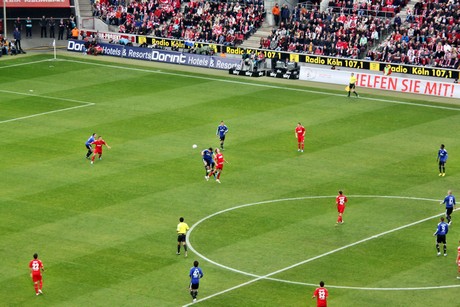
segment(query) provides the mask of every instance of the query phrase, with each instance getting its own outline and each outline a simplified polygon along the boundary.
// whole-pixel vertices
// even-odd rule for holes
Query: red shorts
[[[344,205],[338,205],[337,208],[339,213],[344,213],[345,207]]]
[[[95,150],[94,153],[95,154],[102,154],[102,153],[101,149],[100,151]]]
[[[42,280],[42,276],[38,274],[33,274],[32,277],[33,282],[37,282]]]
[[[297,138],[299,143],[305,142],[304,141],[304,136],[299,137],[299,135]]]
[[[216,170],[223,170],[223,164],[219,165],[218,163],[216,166]]]

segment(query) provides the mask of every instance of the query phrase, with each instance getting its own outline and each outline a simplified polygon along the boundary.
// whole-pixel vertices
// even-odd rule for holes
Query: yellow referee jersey
[[[189,226],[184,222],[182,222],[178,224],[177,229],[177,233],[180,234],[187,234],[185,233],[189,230]]]
[[[357,79],[354,75],[350,77],[350,84],[355,84],[357,80]]]

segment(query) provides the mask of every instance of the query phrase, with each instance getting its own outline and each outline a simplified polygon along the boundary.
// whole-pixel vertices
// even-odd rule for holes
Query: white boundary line
[[[31,118],[40,116],[50,114],[81,108],[90,106],[95,105],[95,103],[76,100],[74,99],[61,98],[48,96],[43,96],[34,94],[17,92],[5,90],[0,90],[0,92],[5,93],[43,98],[55,100],[66,101],[82,104],[82,105],[71,107],[44,112],[30,115],[11,119],[7,120],[0,121],[0,124]],[[34,64],[54,61],[54,59],[47,59],[31,62],[22,63],[4,66],[0,67],[2,69],[21,66]]]
[[[203,301],[253,283],[259,280],[264,279],[288,283],[313,286],[317,284],[311,284],[272,278],[269,277],[290,269],[348,248],[405,228],[421,223],[439,216],[439,214],[366,238],[336,249],[308,259],[284,268],[262,276],[245,272],[222,265],[204,256],[196,251],[190,243],[189,238],[194,228],[207,219],[226,212],[254,205],[296,200],[309,199],[330,198],[336,196],[313,196],[311,197],[303,197],[282,199],[252,203],[234,207],[223,210],[210,215],[202,219],[192,226],[186,239],[189,249],[205,260],[219,267],[245,275],[255,277],[254,279],[201,299],[198,301]],[[327,93],[319,91],[293,88],[264,84],[246,82],[224,79],[182,74],[155,70],[127,67],[97,63],[90,63],[82,61],[63,59],[58,60],[63,61],[120,69],[153,73],[170,75],[182,77],[238,84],[278,89],[311,93],[342,97],[344,95],[333,93]],[[84,104],[83,105],[35,114],[8,120],[0,121],[0,124],[69,110],[94,105],[94,103],[86,102],[75,100],[29,94],[0,90],[1,92],[40,97],[44,98],[76,102]],[[460,108],[421,104],[401,101],[366,97],[360,97],[360,99],[398,104],[447,110],[460,111]],[[336,286],[329,285],[328,288],[341,288],[363,290],[413,290],[432,289],[460,287],[460,285],[430,287],[408,288],[368,288],[358,287]],[[386,198],[439,201],[432,199],[410,197],[392,196],[363,195],[352,195],[348,196],[357,198],[362,197]],[[48,61],[52,59],[6,66],[0,68],[5,68],[26,65]],[[194,303],[183,305],[188,307]]]
[[[98,63],[64,59],[58,59],[59,61],[70,62],[89,65],[128,70],[176,76],[187,78],[191,78],[205,80],[245,85],[268,88],[301,92],[327,95],[332,96],[343,97],[343,95],[335,93],[328,93],[320,91],[286,87],[266,84],[254,83],[232,80],[192,75],[186,75],[178,73],[166,72],[157,70],[128,67]],[[0,121],[1,124],[26,119],[49,114],[71,110],[79,108],[91,106],[96,103],[86,102],[71,99],[59,98],[47,96],[42,96],[15,92],[3,90],[0,90],[0,92],[41,97],[43,98],[61,100],[75,102],[83,104],[83,105],[56,110],[31,115],[7,120]],[[439,109],[455,111],[460,111],[460,108],[415,103],[377,98],[367,97],[360,97],[360,99],[406,105]],[[55,61],[52,59],[46,59],[48,60],[43,60],[0,67],[1,68],[13,67],[38,63],[49,61]]]
[[[331,93],[327,92],[295,88],[272,85],[266,84],[246,82],[226,79],[201,76],[176,73],[150,69],[128,67],[106,64],[65,59],[59,59],[59,61],[63,61],[84,64],[93,66],[97,66],[134,71],[145,72],[168,75],[177,76],[185,78],[190,78],[221,82],[260,87],[284,90],[318,94],[341,97],[345,97],[345,94]],[[384,102],[396,104],[415,106],[422,107],[439,109],[456,111],[460,111],[460,108],[424,104],[379,98],[365,97],[360,97],[361,100],[366,100]]]
[[[160,71],[158,70],[147,69],[128,67],[98,63],[73,60],[63,59],[57,59],[60,61],[76,63],[118,69],[152,73],[161,74],[205,80],[244,85],[268,88],[293,91],[326,95],[332,96],[343,97],[343,95],[335,93],[329,93],[318,91],[304,89],[279,86],[266,84],[254,83],[225,79],[191,75],[186,75],[178,73]],[[77,100],[35,95],[2,90],[0,92],[10,93],[40,97],[50,99],[54,99],[75,102],[84,104],[84,105],[67,108],[40,113],[8,120],[0,121],[0,124],[21,120],[44,115],[71,110],[94,105],[95,103],[79,101]],[[460,111],[460,108],[414,103],[401,101],[367,97],[360,97],[360,99],[406,105],[439,109],[455,111]],[[6,66],[1,68],[11,67],[39,63],[48,61],[52,61],[52,59]]]
[[[33,64],[45,62],[49,61],[53,61],[53,59],[44,59],[46,60],[41,60],[32,62],[20,63],[18,64],[8,65],[0,67],[0,69],[4,69],[8,68],[21,66]]]
[[[95,105],[95,103],[76,100],[74,99],[61,98],[57,97],[37,95],[35,94],[23,93],[5,90],[0,90],[1,93],[6,93],[27,96],[36,97],[54,100],[65,101],[77,103],[81,104],[82,105],[60,109],[39,113],[34,114],[26,116],[16,118],[0,121],[0,124],[16,121],[27,119],[44,115],[67,111],[79,108],[88,107],[94,105]]]
[[[336,196],[308,196],[302,197],[281,199],[264,201],[246,204],[237,206],[219,211],[203,218],[193,225],[190,229],[186,238],[188,248],[204,260],[224,269],[252,277],[254,277],[254,279],[208,296],[196,301],[198,302],[206,300],[248,285],[263,279],[293,284],[311,286],[317,286],[317,284],[303,283],[269,277],[277,274],[318,259],[357,245],[383,236],[424,222],[430,220],[443,214],[443,213],[428,217],[369,237],[341,247],[311,258],[305,260],[292,265],[262,276],[246,272],[229,267],[216,262],[206,257],[195,250],[190,242],[190,237],[192,232],[198,225],[207,220],[218,215],[241,208],[263,204],[268,204],[288,201],[310,199],[333,198]],[[388,291],[428,290],[432,289],[451,288],[458,288],[460,285],[435,286],[421,287],[395,288],[382,288],[360,287],[338,286],[328,285],[329,288],[337,288],[359,290]],[[357,198],[377,198],[400,199],[404,199],[439,202],[439,200],[424,198],[396,196],[366,195],[351,195],[348,197]],[[185,307],[194,304],[190,303],[182,306]]]

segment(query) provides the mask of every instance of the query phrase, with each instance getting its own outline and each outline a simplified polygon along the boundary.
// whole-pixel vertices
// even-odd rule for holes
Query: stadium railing
[[[211,44],[203,42],[189,41],[177,39],[169,39],[150,36],[131,35],[124,35],[121,33],[107,33],[84,29],[85,35],[102,38],[116,42],[121,38],[126,38],[135,44],[153,45],[159,48],[169,50],[172,48],[177,49],[181,49],[186,52],[193,48],[200,48],[207,47],[215,53],[241,56],[245,53],[253,52],[257,54],[260,52],[264,53],[266,59],[275,62],[277,61],[294,62],[312,64],[339,68],[340,67],[345,67],[353,69],[373,71],[383,71],[385,65],[390,64],[392,72],[412,75],[451,79],[458,79],[460,74],[459,70],[442,68],[417,66],[402,64],[396,64],[383,62],[333,57],[324,56],[301,53],[292,53],[273,50],[254,48],[247,48],[236,46],[228,46],[216,44]]]

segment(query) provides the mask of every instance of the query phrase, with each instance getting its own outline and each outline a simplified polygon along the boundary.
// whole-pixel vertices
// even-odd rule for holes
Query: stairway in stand
[[[269,25],[266,23],[264,23],[261,28],[259,28],[255,34],[251,36],[248,40],[244,41],[240,46],[242,48],[259,48],[260,46],[260,39],[262,38],[266,38],[270,35],[271,35],[273,27]]]
[[[79,15],[81,18],[85,18],[92,17],[92,9],[91,4],[89,0],[82,0],[80,1],[79,2],[79,6],[80,10]]]

